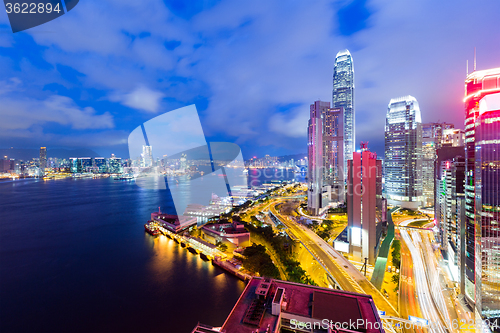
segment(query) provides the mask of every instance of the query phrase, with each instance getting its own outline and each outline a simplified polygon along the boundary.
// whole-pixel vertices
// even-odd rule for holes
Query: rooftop
[[[353,332],[374,333],[381,333],[382,330],[379,317],[371,296],[367,295],[324,288],[277,280],[254,277],[248,284],[222,327],[221,332],[232,332],[251,333],[259,329],[265,329],[269,328],[269,332],[279,332],[278,327],[292,323],[294,319],[303,323],[309,318],[311,322],[320,322],[327,320],[336,323],[344,323],[355,322],[359,319],[363,319],[363,324],[355,328]],[[327,332],[326,329],[315,329],[311,332]],[[280,311],[280,316],[274,311]],[[280,297],[283,292],[285,297]],[[371,327],[366,323],[372,323]],[[350,327],[352,332],[354,328]],[[279,300],[280,304],[276,305]]]

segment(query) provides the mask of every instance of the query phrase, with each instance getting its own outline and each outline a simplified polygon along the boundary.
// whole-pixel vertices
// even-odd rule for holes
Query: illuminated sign
[[[500,93],[496,93],[494,94],[490,94],[483,97],[479,102],[479,111],[480,115],[486,112],[498,110],[500,110]]]

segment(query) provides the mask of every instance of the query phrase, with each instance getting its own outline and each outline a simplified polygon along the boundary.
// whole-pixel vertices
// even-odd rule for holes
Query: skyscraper
[[[391,99],[388,107],[385,130],[385,161],[384,166],[385,188],[388,204],[400,206],[404,208],[417,209],[422,203],[423,198],[422,177],[422,132],[421,115],[418,102],[413,96],[405,96],[399,98]]]
[[[44,172],[44,169],[47,168],[47,156],[46,147],[41,147],[40,150],[40,155],[39,159],[40,167],[41,171]]]
[[[106,173],[108,169],[107,166],[107,162],[105,158],[101,157],[98,157],[94,159],[94,163],[96,168],[96,171],[99,173]]]
[[[466,258],[465,291],[466,300],[475,305],[476,323],[482,318],[500,317],[500,198],[499,194],[500,190],[500,68],[470,72],[465,81],[465,101],[466,168],[465,191],[466,196],[465,209],[466,218],[465,243]]]
[[[436,178],[440,178],[441,174],[435,171],[440,168],[440,164],[435,165],[437,158],[437,151],[444,146],[450,147],[462,146],[464,145],[463,130],[455,129],[453,124],[445,123],[426,123],[422,125],[422,172],[423,194],[423,207],[430,207],[435,206],[435,182]],[[454,156],[450,156],[452,159]]]
[[[152,147],[148,145],[144,145],[143,147],[142,160],[142,166],[145,167],[152,167],[153,165]]]
[[[310,212],[316,211],[323,206],[323,201],[344,201],[344,170],[343,165],[344,161],[343,154],[343,108],[330,108],[330,102],[315,101],[310,107],[310,119],[308,125],[308,157],[309,164],[308,168],[309,190],[314,192],[314,198],[309,192],[310,202]]]
[[[348,160],[347,201],[349,252],[353,255],[355,260],[361,261],[367,258],[369,264],[374,265],[377,255],[377,251],[380,237],[382,233],[383,217],[382,182],[382,160],[378,160],[376,154],[371,152],[364,146],[362,152],[353,152],[353,160]]]
[[[345,179],[347,173],[346,168],[348,159],[352,159],[352,154],[355,150],[355,128],[354,105],[354,72],[352,56],[348,50],[343,50],[337,53],[334,66],[332,100],[332,108],[343,108],[343,131],[344,151],[343,155],[344,159],[343,169],[344,171],[344,175],[343,179]]]
[[[329,108],[330,103],[328,102],[315,101],[310,107],[310,118],[308,124],[308,205],[308,209],[311,214],[317,215],[322,205],[323,169],[323,125],[321,114]]]

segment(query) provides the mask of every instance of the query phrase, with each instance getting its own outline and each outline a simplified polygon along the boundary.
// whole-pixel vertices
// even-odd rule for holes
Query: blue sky
[[[499,0],[474,2],[458,0],[451,3],[425,0],[405,1],[376,0],[372,1],[240,1],[82,0],[73,10],[53,21],[20,33],[12,34],[6,13],[0,10],[0,148],[36,148],[40,146],[63,148],[90,148],[105,156],[114,153],[124,157],[128,155],[127,138],[131,131],[144,122],[162,113],[192,104],[196,104],[207,140],[235,142],[242,147],[244,157],[301,153],[306,152],[306,130],[310,104],[317,99],[330,101],[334,58],[339,50],[348,48],[353,55],[355,71],[355,109],[357,143],[368,140],[373,150],[383,155],[385,113],[389,99],[409,94],[416,97],[421,107],[423,122],[446,121],[463,128],[463,83],[466,73],[466,59],[471,69],[475,46],[477,50],[477,69],[500,67],[500,30],[498,26]]]

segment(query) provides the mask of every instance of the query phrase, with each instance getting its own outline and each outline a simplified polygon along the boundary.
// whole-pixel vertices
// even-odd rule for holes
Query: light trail
[[[400,233],[408,248],[412,257],[414,274],[416,287],[416,292],[418,296],[418,300],[422,313],[429,322],[429,328],[432,333],[446,333],[447,331],[443,323],[439,313],[432,298],[431,290],[429,288],[429,284],[427,280],[426,269],[421,251],[417,239],[412,240],[407,230],[401,228]]]

